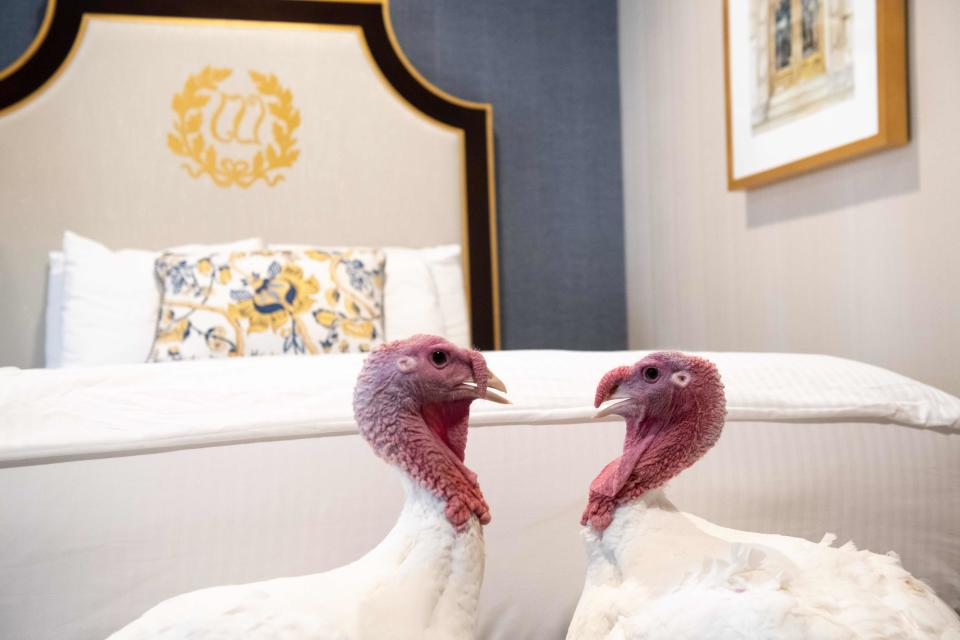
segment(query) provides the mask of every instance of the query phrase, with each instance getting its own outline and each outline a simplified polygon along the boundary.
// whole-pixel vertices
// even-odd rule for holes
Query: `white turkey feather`
[[[835,536],[828,535],[819,543],[793,537],[739,531],[722,527],[677,510],[658,489],[618,508],[612,524],[600,535],[590,527],[583,528],[589,564],[584,589],[568,633],[568,640],[705,640],[898,639],[960,640],[960,619],[927,586],[904,570],[895,554],[882,555],[857,549],[851,542],[840,547],[831,546]]]
[[[152,639],[231,640],[303,639],[320,640],[456,640],[472,638],[484,566],[484,546],[481,526],[475,515],[459,533],[445,517],[445,503],[402,473],[407,498],[396,525],[379,545],[357,561],[326,573],[198,590],[166,600],[123,629],[110,636],[110,640],[141,640]]]

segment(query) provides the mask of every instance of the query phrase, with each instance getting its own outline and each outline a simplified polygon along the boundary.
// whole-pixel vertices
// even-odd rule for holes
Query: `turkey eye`
[[[431,360],[436,367],[442,367],[446,365],[448,361],[448,354],[444,351],[434,351],[431,355]]]
[[[643,369],[642,373],[644,378],[648,382],[654,382],[659,378],[660,374],[659,370],[655,367],[650,366]]]

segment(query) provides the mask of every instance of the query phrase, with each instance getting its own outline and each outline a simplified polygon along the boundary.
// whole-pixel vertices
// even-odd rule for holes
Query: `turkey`
[[[473,638],[484,565],[484,545],[481,525],[490,522],[490,513],[474,473],[464,465],[470,404],[479,397],[506,404],[507,400],[493,390],[506,391],[502,382],[488,370],[480,352],[458,348],[441,338],[421,335],[383,345],[367,356],[354,390],[354,413],[361,434],[379,457],[398,469],[407,498],[396,524],[381,543],[357,561],[326,573],[204,589],[168,599],[110,637],[115,640],[158,638],[235,640],[298,639],[333,640],[385,639],[404,640],[454,640]]]
[[[631,367],[620,367],[604,375],[596,391],[595,406],[614,401],[598,412],[597,418],[617,413],[627,421],[623,455],[607,465],[590,485],[589,498],[582,520],[588,563],[584,588],[568,631],[567,640],[657,640],[916,639],[960,639],[960,618],[923,583],[904,570],[895,554],[880,555],[855,548],[851,542],[835,548],[830,533],[819,543],[793,537],[740,531],[717,526],[675,508],[663,494],[662,485],[704,455],[719,438],[725,418],[725,400],[719,373],[710,361],[676,352],[653,353]]]

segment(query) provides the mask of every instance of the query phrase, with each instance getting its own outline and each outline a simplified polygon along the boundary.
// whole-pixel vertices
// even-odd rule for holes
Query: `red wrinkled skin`
[[[482,524],[490,523],[491,515],[475,474],[463,462],[467,440],[469,408],[474,398],[445,399],[427,396],[429,387],[424,381],[424,376],[433,376],[434,380],[450,376],[449,387],[454,388],[458,381],[456,375],[468,369],[482,396],[488,376],[485,360],[479,352],[459,348],[437,337],[422,335],[382,345],[369,355],[358,378],[354,393],[354,413],[361,434],[379,457],[399,467],[416,482],[446,502],[445,515],[455,528],[462,531],[474,514]],[[430,369],[424,356],[440,347],[451,353],[451,364],[440,370]],[[420,358],[418,366],[407,372],[396,366],[398,361],[405,358]]]
[[[598,385],[595,401],[597,407],[616,390],[645,403],[646,411],[638,416],[628,416],[623,454],[605,467],[591,484],[587,503],[581,518],[581,525],[589,525],[599,532],[605,530],[614,519],[617,508],[662,485],[699,459],[714,445],[722,431],[726,409],[722,382],[715,366],[705,359],[676,352],[662,352],[649,355],[632,367],[619,367],[604,375]],[[659,387],[645,387],[639,377],[645,367],[653,364],[666,370]],[[684,387],[670,384],[670,373],[682,370],[690,375],[690,382]]]

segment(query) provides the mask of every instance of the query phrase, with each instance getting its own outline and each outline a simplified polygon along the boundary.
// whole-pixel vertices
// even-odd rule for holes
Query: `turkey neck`
[[[400,469],[405,496],[405,502],[396,524],[382,542],[362,560],[371,573],[378,573],[384,576],[377,581],[377,592],[393,609],[400,608],[409,613],[410,618],[404,622],[412,628],[423,630],[422,639],[467,640],[474,637],[479,596],[484,572],[484,543],[481,525],[475,516],[471,517],[464,529],[458,532],[445,517],[446,503]],[[372,618],[376,617],[376,609],[368,613]]]
[[[373,630],[387,612],[405,611],[404,620],[394,620],[394,638],[425,640],[470,640],[474,638],[477,610],[484,569],[484,546],[481,523],[471,514],[459,532],[447,517],[448,502],[453,498],[479,493],[475,476],[425,421],[418,402],[393,396],[387,388],[380,392],[379,402],[360,403],[355,410],[361,432],[378,456],[399,471],[405,495],[404,505],[396,523],[384,540],[362,560],[363,573],[374,581],[376,596],[370,595],[359,615],[361,626],[369,625]],[[455,426],[465,429],[467,416],[463,414],[463,424]],[[373,632],[369,637],[382,637]]]
[[[697,460],[717,439],[711,434],[703,434],[701,422],[697,415],[689,412],[679,413],[670,411],[663,415],[651,416],[642,421],[628,419],[624,443],[624,451],[617,464],[604,469],[590,488],[597,488],[618,478],[624,478],[623,485],[614,498],[617,508],[625,506],[663,485]],[[695,433],[695,438],[675,437],[679,433]]]
[[[472,517],[463,531],[457,531],[448,521],[445,514],[446,501],[432,494],[400,469],[399,473],[405,496],[405,502],[396,523],[390,532],[370,555],[378,555],[378,562],[401,565],[414,561],[440,558],[456,563],[463,561],[476,564],[480,572],[475,577],[479,589],[479,582],[482,578],[484,545],[481,525],[476,517]],[[451,576],[466,576],[471,572],[466,566],[455,570]]]
[[[674,461],[683,460],[689,456],[687,444],[669,438],[669,432],[677,429],[677,423],[696,423],[695,419],[685,416],[678,419],[672,415],[658,415],[649,417],[643,421],[628,421],[624,441],[624,451],[621,460],[633,465],[629,472],[629,478],[618,496],[619,504],[624,505],[635,499],[640,498],[647,492],[661,486],[679,472],[687,464],[663,464],[663,458],[668,457]]]
[[[702,531],[688,515],[678,510],[666,496],[662,488],[656,488],[647,491],[627,502],[623,503],[616,509],[612,522],[601,537],[591,530],[586,535],[589,560],[588,574],[593,574],[597,583],[618,583],[628,578],[638,579],[651,596],[673,588],[687,575],[700,569],[702,560],[711,551],[721,557],[727,557],[727,545],[720,540]]]
[[[414,401],[403,401],[395,404],[392,411],[361,410],[358,415],[360,429],[380,457],[397,467],[416,484],[446,502],[456,497],[469,503],[474,496],[481,495],[475,473],[468,469],[438,431],[438,425],[429,426],[423,416],[424,408]],[[462,451],[466,443],[466,431],[469,412],[465,406],[462,411],[450,412],[457,422],[442,426],[448,437],[457,443],[458,450]]]

